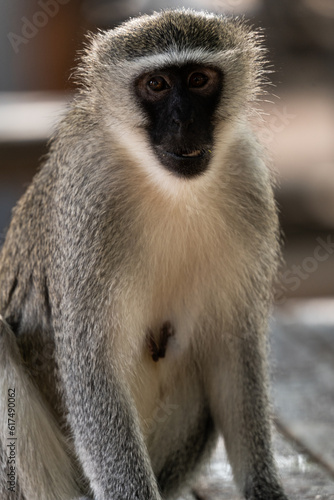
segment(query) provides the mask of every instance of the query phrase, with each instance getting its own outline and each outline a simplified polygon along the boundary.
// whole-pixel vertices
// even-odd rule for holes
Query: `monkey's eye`
[[[195,72],[190,75],[188,83],[189,88],[201,88],[205,86],[208,81],[209,78],[204,74],[203,73]]]
[[[164,78],[160,76],[155,76],[157,77],[152,77],[148,82],[148,87],[155,92],[157,92],[165,90],[169,88],[171,88],[170,87],[167,82]]]

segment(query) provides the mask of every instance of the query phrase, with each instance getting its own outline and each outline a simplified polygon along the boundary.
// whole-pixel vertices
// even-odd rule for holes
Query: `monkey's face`
[[[83,83],[81,107],[85,102],[89,111],[93,111],[95,120],[111,137],[103,142],[127,160],[126,165],[136,165],[147,174],[148,179],[155,179],[160,187],[175,191],[175,186],[203,185],[219,171],[223,171],[228,150],[243,127],[248,115],[255,112],[253,104],[261,88],[263,69],[263,53],[257,38],[249,28],[238,20],[188,10],[172,11],[167,10],[153,15],[134,18],[113,30],[98,34],[93,40],[83,59],[83,63],[78,75]]]
[[[183,177],[192,177],[203,173],[209,165],[211,150],[213,145],[214,117],[220,100],[223,79],[221,71],[213,67],[189,64],[182,66],[169,66],[156,71],[142,74],[135,82],[135,91],[139,102],[148,117],[147,131],[155,153],[164,167],[176,174]]]

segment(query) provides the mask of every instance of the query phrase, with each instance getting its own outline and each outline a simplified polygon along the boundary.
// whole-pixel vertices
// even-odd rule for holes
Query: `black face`
[[[147,73],[140,76],[135,83],[136,93],[150,120],[148,131],[157,156],[164,167],[180,176],[191,177],[199,175],[207,169],[213,143],[213,117],[220,98],[222,87],[222,75],[219,70],[204,66],[188,65],[180,67],[172,66],[153,73]]]

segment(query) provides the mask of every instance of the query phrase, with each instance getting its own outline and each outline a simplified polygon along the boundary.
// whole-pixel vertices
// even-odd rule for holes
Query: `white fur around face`
[[[204,48],[192,49],[180,49],[175,47],[175,49],[171,48],[169,52],[140,57],[131,61],[131,75],[133,77],[147,71],[152,71],[155,69],[171,66],[183,66],[187,64],[193,64],[208,65],[228,68],[234,64],[235,60],[239,57],[241,53],[239,49],[230,49],[223,52],[215,52],[209,51]],[[128,62],[118,64],[118,68],[122,74],[122,68],[124,65],[124,74],[129,75],[129,66]]]
[[[227,125],[222,125],[217,128],[215,146],[211,151],[212,157],[207,171],[202,175],[189,179],[180,177],[165,168],[159,161],[152,148],[150,147],[147,135],[143,129],[131,129],[118,122],[116,127],[114,121],[109,127],[113,130],[112,134],[118,144],[120,144],[129,160],[139,167],[145,175],[147,179],[158,191],[162,195],[175,200],[184,200],[186,196],[192,201],[194,193],[201,192],[206,197],[207,190],[211,188],[215,185],[219,171],[224,170],[224,160],[227,156],[228,150],[235,136],[237,128],[237,124],[232,121]]]

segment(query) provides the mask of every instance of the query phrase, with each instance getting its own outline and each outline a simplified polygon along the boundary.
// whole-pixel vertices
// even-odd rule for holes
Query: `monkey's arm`
[[[55,218],[53,224],[55,231],[53,238],[54,246],[51,253],[54,257],[50,272],[50,296],[53,301],[53,326],[55,331],[56,353],[68,416],[76,452],[93,492],[94,500],[156,500],[160,498],[156,482],[139,428],[136,411],[122,373],[122,354],[114,347],[120,339],[128,334],[122,326],[115,297],[119,295],[119,273],[123,272],[125,248],[130,246],[128,241],[123,242],[129,233],[122,228],[126,223],[123,215],[116,211],[122,209],[122,204],[110,195],[108,183],[103,182],[103,168],[91,178],[91,166],[94,162],[89,157],[86,166],[88,173],[77,172],[75,166],[65,169],[57,191]],[[80,186],[80,194],[73,204],[72,193],[68,194],[67,185]],[[86,150],[82,145],[80,151]]]
[[[273,457],[271,451],[271,436],[266,379],[265,352],[265,340],[260,338],[260,333],[245,332],[229,339],[228,344],[225,348],[225,357],[212,364],[212,374],[210,392],[212,412],[216,423],[223,435],[227,452],[237,485],[247,500],[287,500],[279,482]]]
[[[134,500],[155,500],[160,498],[149,460],[139,430],[127,390],[122,381],[116,359],[108,359],[106,353],[109,349],[101,337],[109,338],[108,332],[101,333],[102,325],[83,315],[79,317],[74,314],[67,317],[64,327],[66,331],[61,333],[58,347],[60,352],[60,371],[64,386],[69,415],[69,422],[73,433],[76,451],[81,461],[85,474],[88,478],[96,500]]]

